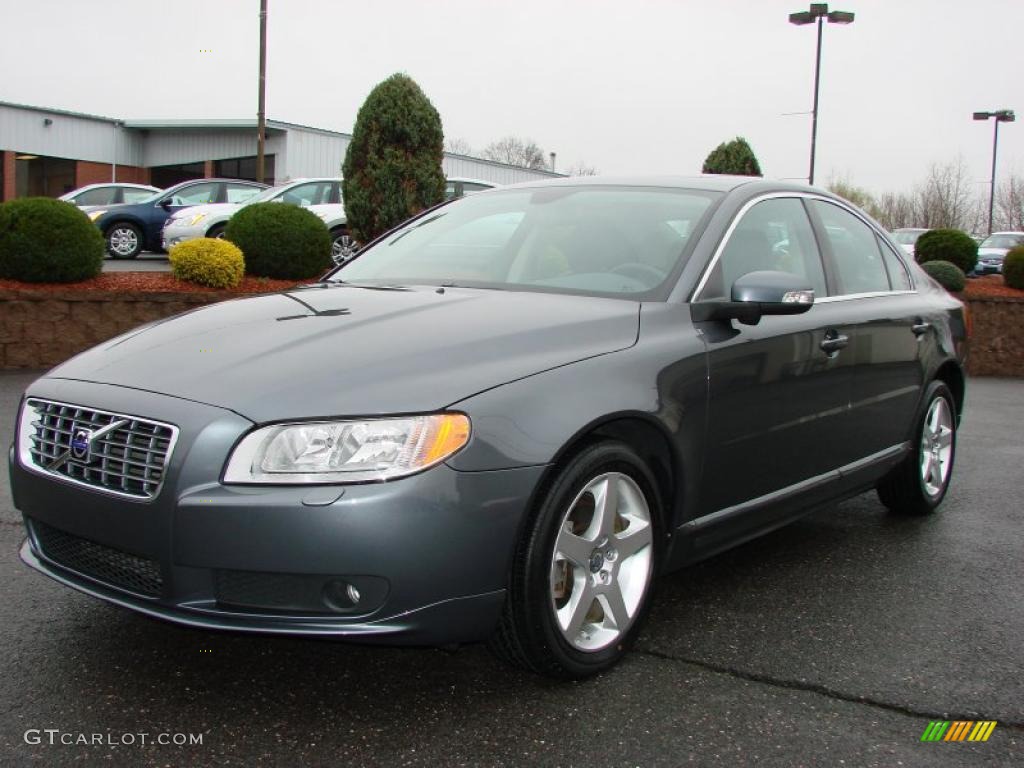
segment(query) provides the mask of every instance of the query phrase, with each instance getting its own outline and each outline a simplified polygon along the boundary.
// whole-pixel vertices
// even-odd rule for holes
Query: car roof
[[[490,181],[480,179],[465,177],[454,176],[452,177],[447,177],[445,182],[450,182],[469,183],[486,185],[493,188],[501,185],[499,185]]]
[[[659,176],[585,176],[531,181],[503,187],[506,189],[568,186],[610,186],[655,187],[728,192],[747,185],[782,191],[807,191],[834,196],[826,191],[818,188],[760,177],[705,174],[706,175],[684,176],[669,175]]]
[[[85,185],[74,190],[71,192],[78,192],[91,189],[114,186],[121,187],[154,190],[159,190],[160,188],[152,185],[133,183],[111,181],[113,182],[104,182]]]

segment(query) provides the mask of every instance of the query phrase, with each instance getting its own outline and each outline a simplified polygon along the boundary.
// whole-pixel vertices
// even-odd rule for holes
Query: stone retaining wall
[[[140,325],[226,298],[220,293],[183,293],[20,290],[0,290],[0,369],[49,368],[82,351]]]
[[[23,290],[0,290],[0,369],[49,368],[82,351],[139,325],[229,297],[220,293],[94,292]],[[1003,297],[968,299],[973,327],[968,371],[971,375],[1024,377],[1024,299]]]

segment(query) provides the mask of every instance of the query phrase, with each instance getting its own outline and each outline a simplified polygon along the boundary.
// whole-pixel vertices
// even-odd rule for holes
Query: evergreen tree
[[[445,178],[442,168],[443,148],[442,124],[438,112],[416,83],[405,74],[395,74],[376,86],[360,108],[342,168],[344,203],[349,231],[357,242],[365,243],[426,208],[441,202],[444,198]]]
[[[702,173],[709,174],[724,174],[754,176],[761,176],[762,172],[756,157],[747,141],[741,137],[736,137],[734,140],[721,144],[710,153],[704,162]]]

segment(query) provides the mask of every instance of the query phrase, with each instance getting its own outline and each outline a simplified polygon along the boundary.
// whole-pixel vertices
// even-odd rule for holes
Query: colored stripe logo
[[[931,721],[924,731],[920,740],[924,742],[952,741],[957,742],[969,741],[974,742],[988,741],[998,721]]]

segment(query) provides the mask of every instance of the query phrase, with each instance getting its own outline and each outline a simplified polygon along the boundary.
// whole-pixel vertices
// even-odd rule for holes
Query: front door
[[[725,515],[756,500],[771,502],[831,474],[848,459],[849,453],[843,437],[851,391],[851,365],[845,347],[854,329],[844,323],[837,309],[826,302],[800,315],[763,317],[757,325],[747,326],[736,321],[700,323],[708,349],[709,397],[707,448],[698,516]],[[800,275],[814,288],[816,300],[829,294],[818,245],[802,200],[797,197],[778,197],[760,201],[744,213],[732,230],[717,262],[697,297],[699,301],[728,297],[733,282],[746,273],[761,270],[778,270]],[[760,526],[759,516],[740,514],[735,523],[742,528]]]

